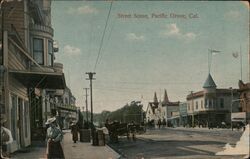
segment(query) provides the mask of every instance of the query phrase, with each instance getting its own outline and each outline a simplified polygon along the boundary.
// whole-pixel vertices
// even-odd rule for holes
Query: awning
[[[180,116],[176,116],[168,118],[168,120],[172,120],[180,118]]]
[[[53,72],[44,72],[32,71],[14,70],[9,70],[9,73],[20,82],[27,87],[35,88],[50,89],[65,89],[66,87],[65,78],[63,73]]]
[[[72,106],[57,106],[57,108],[63,110],[68,111],[77,112],[77,108]]]

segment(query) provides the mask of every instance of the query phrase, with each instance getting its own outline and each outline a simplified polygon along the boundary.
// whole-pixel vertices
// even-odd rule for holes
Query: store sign
[[[237,122],[240,121],[245,122],[246,118],[246,112],[238,112],[236,113],[232,113],[231,118],[231,120],[236,122],[237,120]]]

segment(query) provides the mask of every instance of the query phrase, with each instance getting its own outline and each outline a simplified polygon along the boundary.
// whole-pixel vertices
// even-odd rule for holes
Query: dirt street
[[[239,140],[242,134],[242,131],[232,131],[228,129],[215,129],[211,130],[205,129],[181,128],[167,128],[159,130],[158,129],[152,130],[148,130],[145,134],[137,135],[137,142],[129,141],[125,138],[120,138],[119,143],[115,143],[111,144],[112,148],[113,148],[122,154],[123,158],[134,158],[138,159],[147,158],[186,158],[184,159],[191,158],[242,158],[242,156],[215,156],[216,152],[222,151],[226,143],[233,145]]]

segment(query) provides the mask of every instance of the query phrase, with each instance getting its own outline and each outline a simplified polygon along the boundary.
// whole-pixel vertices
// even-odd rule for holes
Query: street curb
[[[125,154],[115,148],[115,147],[108,143],[106,143],[107,147],[108,147],[114,151],[115,152],[119,154],[121,156],[117,159],[120,159],[127,158]]]
[[[106,144],[105,146],[113,152],[118,154],[120,156],[116,159],[120,159],[121,158],[121,154],[116,151],[112,148],[111,149],[110,145]]]

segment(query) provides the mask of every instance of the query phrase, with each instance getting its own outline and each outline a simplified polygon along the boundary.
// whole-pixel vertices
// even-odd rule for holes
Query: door
[[[24,115],[25,117],[24,112],[24,102],[22,98],[18,98],[18,113],[17,126],[18,134],[19,132],[18,138],[18,142],[21,148],[24,147],[25,147],[24,140]]]

